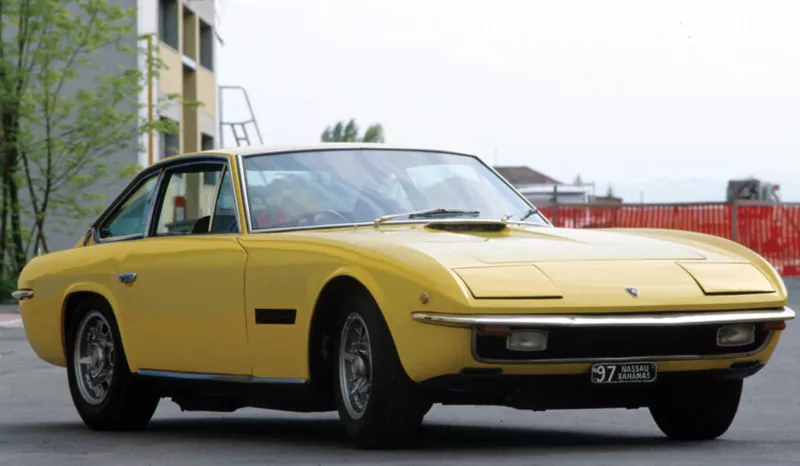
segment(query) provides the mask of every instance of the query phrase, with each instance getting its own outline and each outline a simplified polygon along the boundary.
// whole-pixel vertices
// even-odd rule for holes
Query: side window
[[[148,216],[156,185],[158,179],[158,175],[153,175],[139,186],[122,204],[112,215],[103,222],[99,229],[100,238],[104,239],[121,237],[135,235],[144,235]]]
[[[236,211],[237,207],[235,199],[232,176],[230,170],[225,170],[219,189],[219,193],[217,199],[211,229],[211,233],[239,233]]]
[[[155,234],[159,236],[197,234],[208,233],[211,220],[216,202],[217,185],[207,183],[211,179],[218,179],[224,168],[223,164],[210,163],[178,167],[165,175],[165,189],[158,212]]]

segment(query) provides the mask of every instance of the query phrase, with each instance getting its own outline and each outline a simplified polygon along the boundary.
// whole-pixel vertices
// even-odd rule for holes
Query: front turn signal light
[[[477,333],[482,336],[491,337],[504,337],[510,334],[511,331],[509,327],[505,326],[487,325],[477,326],[476,329]]]
[[[786,322],[784,321],[779,321],[777,322],[770,322],[764,323],[763,327],[764,331],[781,331],[786,329]]]

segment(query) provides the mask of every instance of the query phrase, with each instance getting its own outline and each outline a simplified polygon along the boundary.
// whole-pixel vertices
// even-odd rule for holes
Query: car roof
[[[326,150],[359,149],[405,150],[409,150],[446,152],[467,155],[473,155],[466,152],[428,148],[394,145],[382,143],[316,143],[318,144],[298,145],[287,145],[283,146],[271,145],[266,145],[224,148],[188,153],[174,155],[162,160],[173,160],[177,158],[194,156],[219,154],[231,156],[304,151]]]

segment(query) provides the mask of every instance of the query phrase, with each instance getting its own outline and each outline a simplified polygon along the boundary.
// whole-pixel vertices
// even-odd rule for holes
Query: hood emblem
[[[633,287],[626,287],[625,290],[628,294],[634,298],[638,298],[639,296],[639,291],[637,288]]]

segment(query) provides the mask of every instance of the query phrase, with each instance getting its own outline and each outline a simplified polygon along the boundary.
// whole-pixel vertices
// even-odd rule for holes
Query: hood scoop
[[[428,223],[425,227],[428,229],[435,230],[458,233],[470,233],[499,232],[507,229],[506,223],[498,220],[464,219],[453,219],[451,220],[440,220]]]

